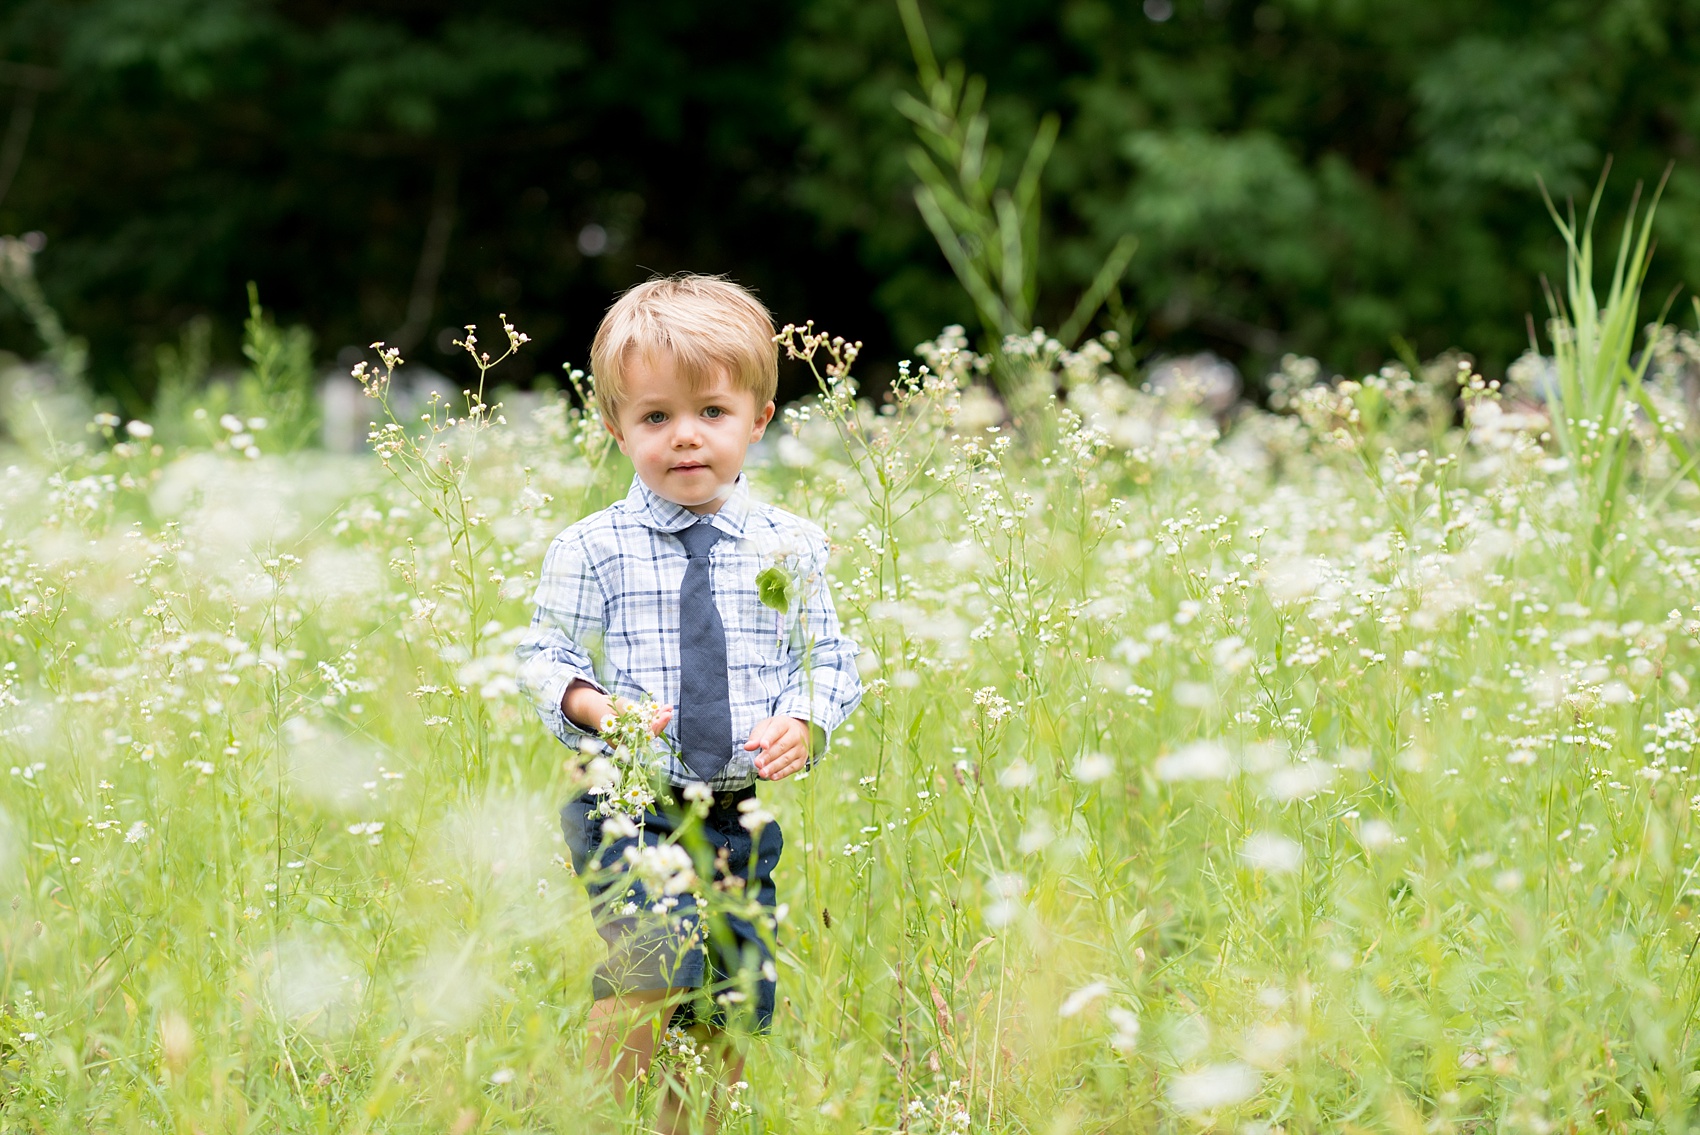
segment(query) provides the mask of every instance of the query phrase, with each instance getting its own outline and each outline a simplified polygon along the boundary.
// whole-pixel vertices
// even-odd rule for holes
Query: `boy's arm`
[[[863,693],[855,661],[860,648],[843,634],[831,594],[831,580],[827,573],[829,550],[823,535],[812,540],[810,561],[803,580],[799,617],[791,642],[791,669],[774,714],[811,723],[811,761],[821,755],[832,733],[855,709]]]
[[[596,736],[595,724],[585,710],[596,707],[591,698],[609,698],[609,693],[596,677],[589,647],[601,641],[605,628],[603,591],[582,540],[566,532],[548,548],[534,599],[535,607],[529,632],[516,647],[519,685],[530,695],[544,724],[565,743],[577,749],[585,738]],[[569,717],[562,703],[571,690],[579,721]]]

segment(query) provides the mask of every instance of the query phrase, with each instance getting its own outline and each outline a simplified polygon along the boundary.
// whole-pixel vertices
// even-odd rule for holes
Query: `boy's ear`
[[[610,434],[615,439],[617,446],[623,454],[625,452],[623,436],[616,423],[611,421],[604,416],[601,420],[604,426]]]
[[[759,440],[776,413],[776,404],[771,399],[765,406],[758,411],[754,419],[753,424],[751,441]]]

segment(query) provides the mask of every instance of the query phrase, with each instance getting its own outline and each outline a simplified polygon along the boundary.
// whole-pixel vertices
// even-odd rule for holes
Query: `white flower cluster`
[[[948,1083],[944,1091],[934,1096],[912,1099],[904,1113],[905,1126],[908,1131],[930,1135],[966,1135],[972,1129],[972,1117],[967,1103],[963,1096],[963,1083],[953,1080]]]
[[[663,743],[654,732],[654,723],[662,708],[651,699],[645,698],[609,714],[601,723],[600,736],[609,748],[608,753],[593,758],[586,767],[590,794],[598,799],[594,815],[609,817],[617,815],[640,816],[654,805],[656,798],[656,781],[665,758]]]
[[[697,891],[701,884],[689,852],[679,844],[666,842],[652,844],[637,842],[626,847],[623,854],[629,873],[643,884],[647,893],[653,897],[652,913],[665,913],[677,906],[677,896]],[[604,824],[619,823],[618,819],[612,818]]]

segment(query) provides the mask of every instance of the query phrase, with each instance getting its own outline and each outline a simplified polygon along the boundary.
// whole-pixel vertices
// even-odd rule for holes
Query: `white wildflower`
[[[1154,771],[1159,780],[1167,781],[1225,779],[1233,774],[1234,762],[1228,750],[1217,742],[1199,740],[1157,759]]]
[[[1229,674],[1239,673],[1255,660],[1256,655],[1245,643],[1243,639],[1236,635],[1229,635],[1215,643],[1212,649],[1212,661],[1217,668]]]
[[[755,834],[776,820],[773,813],[765,809],[756,798],[752,797],[739,802],[738,806],[740,826]]]
[[[1114,772],[1114,760],[1104,753],[1090,753],[1081,757],[1075,766],[1075,776],[1083,783],[1096,783],[1109,777]]]
[[[620,770],[604,756],[598,756],[589,762],[584,771],[590,783],[590,790],[594,795],[611,791],[619,785],[622,778]]]
[[[1017,758],[998,773],[998,783],[1005,788],[1017,789],[1028,787],[1034,783],[1037,775],[1034,769],[1021,758]]]
[[[1106,994],[1110,988],[1104,981],[1095,981],[1073,992],[1062,1002],[1057,1011],[1058,1017],[1066,1019],[1075,1016]]]
[[[631,873],[641,881],[653,894],[676,895],[692,890],[697,886],[698,880],[690,854],[678,844],[663,843],[659,844],[634,844],[625,849],[623,856]]]
[[[1196,1071],[1176,1076],[1169,1084],[1168,1099],[1180,1111],[1195,1115],[1247,1101],[1259,1091],[1260,1078],[1255,1070],[1243,1063],[1233,1062],[1212,1065]]]
[[[1277,1021],[1263,1023],[1249,1031],[1241,1048],[1241,1054],[1250,1065],[1266,1071],[1276,1070],[1287,1062],[1292,1051],[1302,1039],[1302,1032],[1292,1024]]]
[[[1033,818],[1018,839],[1017,846],[1019,852],[1024,855],[1031,855],[1041,851],[1050,846],[1055,841],[1055,833],[1048,819],[1041,815]]]
[[[984,917],[987,925],[995,929],[1007,925],[1019,914],[1021,907],[1020,899],[1025,895],[1026,884],[1023,876],[1006,873],[995,875],[987,881],[986,889],[991,900],[984,909]]]
[[[605,839],[615,840],[636,838],[640,830],[637,823],[631,816],[621,812],[616,812],[602,819],[601,829]]]
[[[988,723],[995,725],[1000,723],[1012,713],[1011,703],[999,693],[996,687],[986,686],[975,691],[973,695],[973,703],[982,713]]]
[[[1298,869],[1302,861],[1302,850],[1297,842],[1280,834],[1268,832],[1259,832],[1251,835],[1243,842],[1239,856],[1246,864],[1254,869],[1274,874],[1292,873]]]
[[[1358,829],[1358,839],[1366,850],[1373,852],[1385,850],[1393,845],[1396,839],[1394,829],[1386,821],[1379,819],[1370,819],[1362,822]]]
[[[1130,1054],[1136,1049],[1141,1029],[1140,1022],[1135,1014],[1129,1010],[1121,1007],[1113,1007],[1107,1010],[1107,1016],[1114,1030],[1109,1042],[1112,1049],[1123,1054]]]
[[[1280,801],[1287,802],[1309,798],[1328,787],[1335,775],[1333,769],[1320,761],[1311,761],[1280,769],[1269,775],[1265,782],[1265,790],[1270,798]]]

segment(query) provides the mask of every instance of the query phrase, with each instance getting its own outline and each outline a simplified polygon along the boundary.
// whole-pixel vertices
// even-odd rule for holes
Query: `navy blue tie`
[[[690,558],[680,590],[680,697],[677,734],[684,763],[698,779],[708,782],[730,762],[733,741],[728,681],[728,663],[725,630],[713,598],[709,552],[724,534],[710,523],[702,522],[676,533]]]

